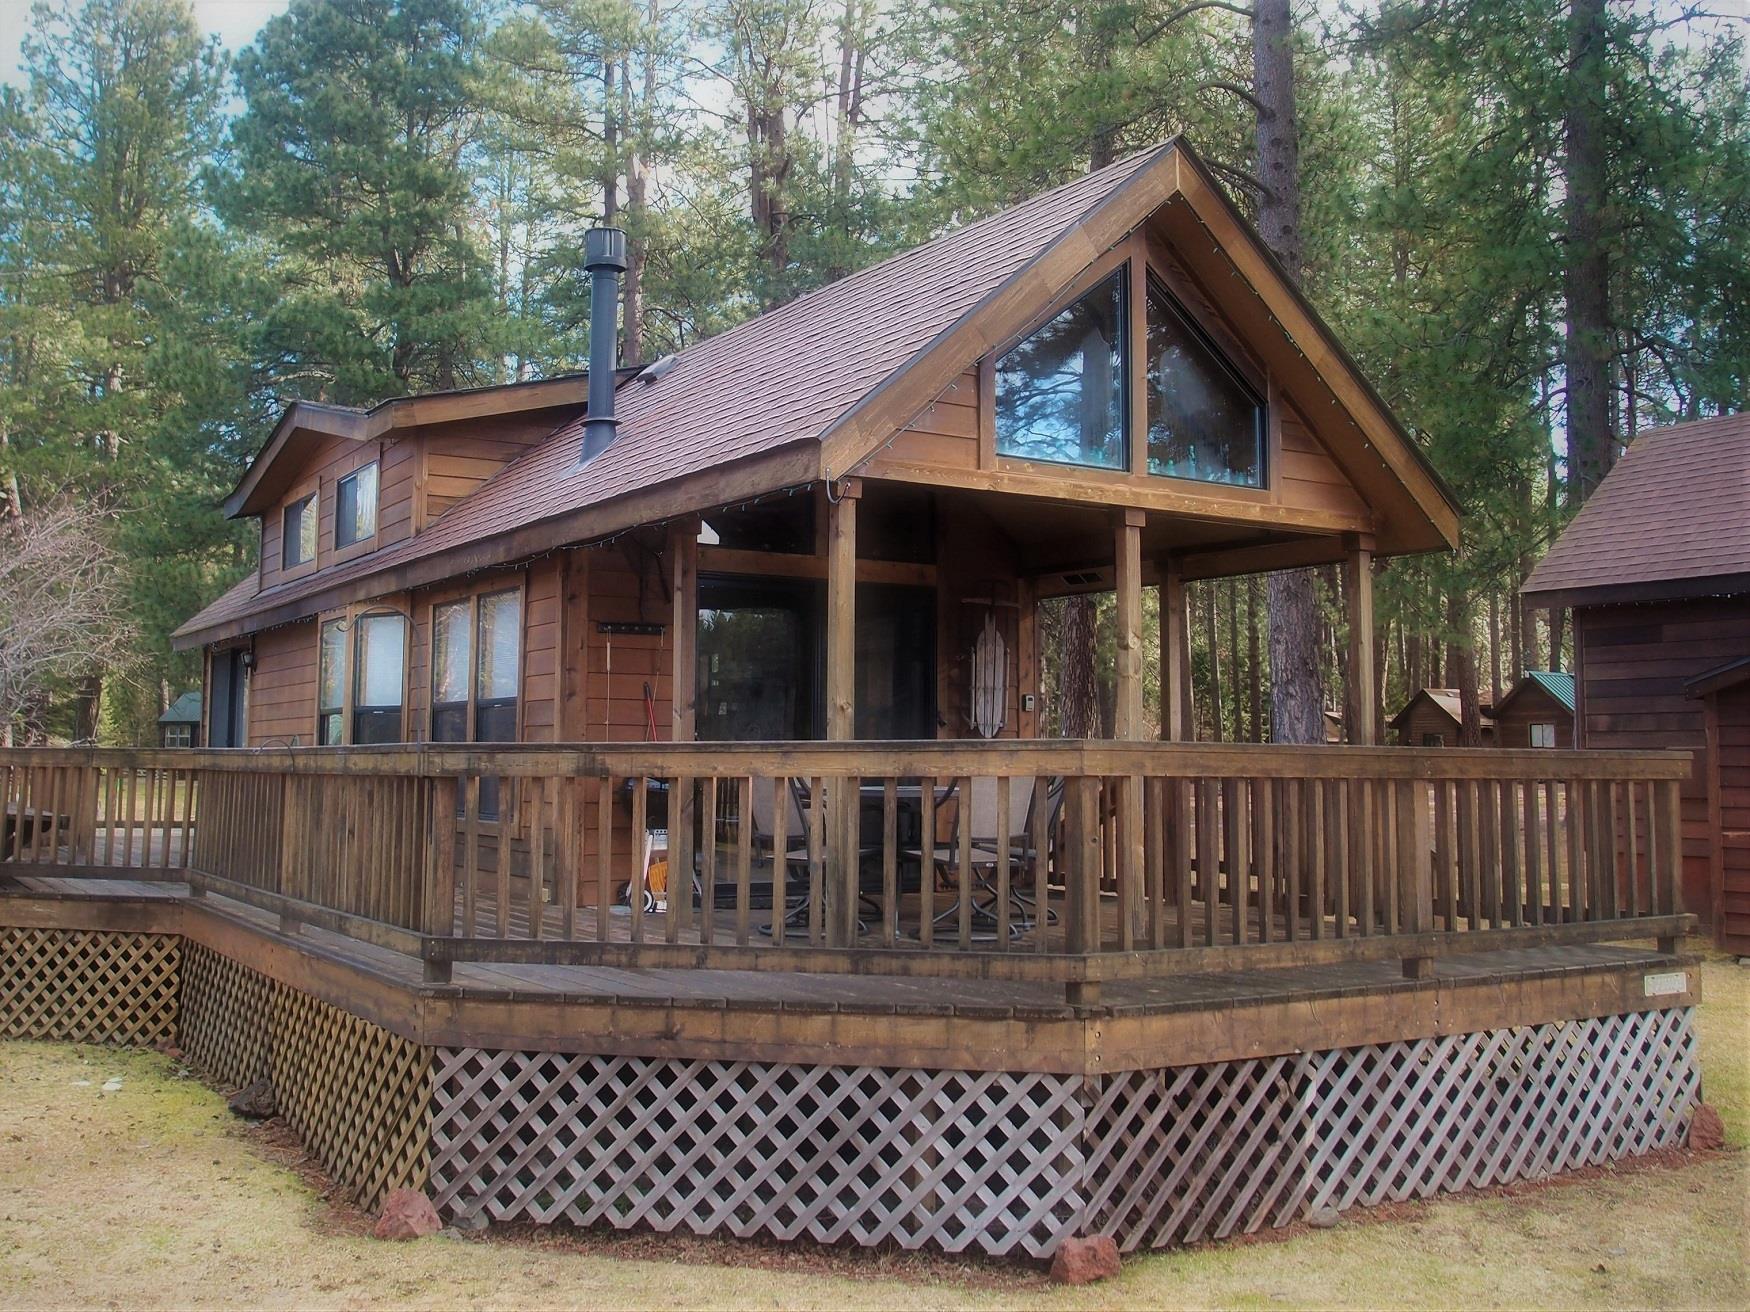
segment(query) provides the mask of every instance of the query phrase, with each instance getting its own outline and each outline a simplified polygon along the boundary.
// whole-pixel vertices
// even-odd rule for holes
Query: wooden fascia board
[[[219,624],[175,633],[171,643],[176,650],[192,650],[211,643],[303,619],[335,607],[437,583],[454,576],[510,563],[560,547],[584,544],[609,535],[784,488],[819,481],[818,447],[806,439],[734,464],[712,467],[615,499],[574,510],[506,532],[400,562],[322,588],[311,578],[312,589],[281,601],[267,601],[262,608]]]
[[[1171,194],[1178,140],[1161,145],[1153,157],[1104,198],[1091,205],[1039,254],[939,333],[821,435],[823,476],[840,477],[869,458],[897,431],[904,428],[956,378],[981,357],[1002,345],[1052,302],[1075,276],[1128,234]]]
[[[1538,608],[1581,608],[1641,604],[1720,597],[1744,597],[1750,605],[1750,572],[1702,577],[1551,588],[1535,588],[1535,578],[1520,590],[1520,596],[1527,602]]]
[[[1385,465],[1448,547],[1456,548],[1459,540],[1459,511],[1426,460],[1352,362],[1331,331],[1284,274],[1262,242],[1188,149],[1180,153],[1177,193],[1220,248],[1221,252],[1256,294]],[[1334,450],[1331,454],[1343,465],[1343,453]]]

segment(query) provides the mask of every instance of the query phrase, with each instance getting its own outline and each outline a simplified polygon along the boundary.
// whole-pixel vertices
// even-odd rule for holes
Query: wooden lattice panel
[[[435,1201],[452,1216],[484,1210],[492,1219],[526,1219],[813,1240],[1048,1254],[1080,1214],[1081,1081],[1065,1076],[672,1060],[446,1049],[437,1058],[431,1179]]]
[[[272,982],[265,976],[195,942],[185,943],[181,1010],[181,1045],[193,1064],[222,1087],[239,1088],[270,1075]]]
[[[1330,1051],[1080,1079],[1066,1076],[693,1061],[464,1049],[440,1049],[433,1074],[432,1193],[447,1214],[714,1233],[1048,1255],[1066,1234],[1112,1233],[1126,1250],[1174,1245],[1288,1224],[1316,1207],[1344,1208],[1529,1178],[1680,1143],[1699,1091],[1689,1011],[1681,1009]]]
[[[0,1037],[50,1039],[70,1042],[149,1044],[173,1041],[176,1035],[180,940],[174,935],[44,928],[0,927]]]
[[[361,1206],[373,1210],[390,1190],[401,1187],[423,1188],[427,1178],[431,1098],[431,1050],[291,988],[276,988],[272,1061],[273,1081],[285,1119],[334,1178],[346,1185]]]
[[[1690,1009],[1681,1008],[1213,1065],[1122,1074],[1097,1081],[1088,1120],[1089,1226],[1115,1236],[1126,1250],[1178,1244],[1288,1223],[1312,1210],[1377,1204],[1533,1178],[1680,1144],[1699,1091]]]
[[[431,1050],[197,945],[189,945],[189,967],[183,990],[183,1044],[192,1061],[219,1084],[236,1087],[266,1076],[273,1083],[283,1115],[324,1168],[362,1206],[374,1209],[391,1188],[425,1186],[429,1139]]]

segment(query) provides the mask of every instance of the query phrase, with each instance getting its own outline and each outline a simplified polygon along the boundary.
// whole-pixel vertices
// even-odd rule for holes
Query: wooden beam
[[[1141,511],[1127,510],[1114,514],[1113,521],[1116,580],[1116,687],[1114,729],[1116,739],[1128,741],[1143,739],[1143,665],[1141,535],[1146,516]]]
[[[826,734],[829,740],[848,741],[855,736],[856,511],[862,488],[858,479],[847,479],[828,487],[827,564]],[[841,947],[854,941],[859,854],[857,827],[859,819],[855,777],[827,781],[827,867],[824,888],[824,922],[829,943]]]
[[[1345,586],[1349,635],[1345,728],[1349,742],[1361,745],[1372,745],[1376,742],[1378,710],[1375,699],[1373,568],[1373,545],[1371,537],[1354,535],[1346,539]]]
[[[831,740],[848,740],[854,737],[854,690],[856,555],[856,507],[862,490],[859,479],[842,480],[828,503],[827,577],[827,737]]]
[[[685,516],[670,523],[668,539],[673,609],[672,629],[673,674],[671,739],[678,742],[694,741],[696,734],[698,571],[698,518]]]
[[[1170,556],[1160,565],[1159,634],[1161,708],[1161,738],[1171,741],[1188,741],[1191,736],[1190,710],[1191,704],[1189,626],[1184,581],[1178,559]]]

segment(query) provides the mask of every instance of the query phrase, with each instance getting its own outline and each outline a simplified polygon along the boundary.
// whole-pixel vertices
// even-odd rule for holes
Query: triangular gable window
[[[1254,487],[1263,485],[1263,404],[1171,297],[1151,277],[1148,287],[1147,464],[1150,474]]]
[[[1007,352],[999,361],[996,372],[996,443],[999,454],[1033,460],[1117,469],[1127,468],[1125,385],[1126,275],[1123,268]]]

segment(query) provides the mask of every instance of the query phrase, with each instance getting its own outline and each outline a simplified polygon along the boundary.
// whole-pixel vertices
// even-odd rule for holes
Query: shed
[[[1575,679],[1570,672],[1537,670],[1526,672],[1493,708],[1494,745],[1501,747],[1572,748],[1574,731]]]
[[[1750,652],[1750,415],[1738,414],[1646,431],[1635,440],[1528,579],[1522,591],[1533,605],[1572,608],[1576,683],[1576,747],[1591,749],[1689,749],[1694,755],[1693,773],[1683,786],[1684,901],[1730,950],[1750,951],[1750,903],[1727,904],[1724,884],[1727,808],[1718,790],[1741,769],[1750,748],[1736,726],[1745,694],[1731,672]]]
[[[166,748],[192,748],[201,746],[200,733],[202,714],[202,696],[199,690],[190,690],[178,697],[158,719],[159,733],[159,745]]]
[[[1461,694],[1457,688],[1425,688],[1418,689],[1388,723],[1396,735],[1399,746],[1446,747],[1459,745],[1462,722]],[[1491,740],[1493,724],[1488,707],[1483,707],[1481,718],[1481,731],[1485,744]]]

